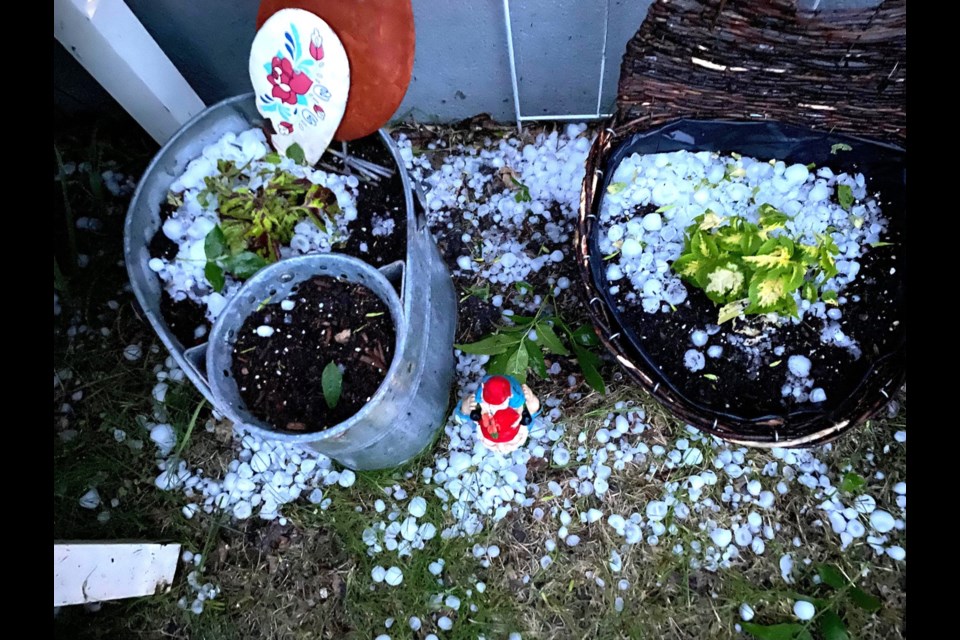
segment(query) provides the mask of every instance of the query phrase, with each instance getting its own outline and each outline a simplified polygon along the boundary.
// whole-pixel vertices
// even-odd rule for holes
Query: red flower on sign
[[[322,38],[318,30],[314,28],[311,38],[311,42],[309,48],[310,53],[313,58],[318,61],[322,60],[324,56],[323,44],[322,43]]]
[[[268,81],[273,85],[272,96],[279,99],[288,104],[293,105],[297,103],[297,96],[305,94],[313,84],[309,77],[304,73],[294,71],[289,60],[285,58],[273,57],[272,62],[272,72],[268,77]]]

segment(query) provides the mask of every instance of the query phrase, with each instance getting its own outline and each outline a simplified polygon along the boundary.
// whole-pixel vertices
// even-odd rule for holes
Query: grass
[[[536,504],[548,513],[539,521],[530,507],[516,510],[472,539],[436,537],[411,557],[399,558],[392,551],[370,558],[362,533],[384,517],[372,507],[394,485],[428,500],[426,521],[451,524],[452,517],[420,475],[446,447],[442,434],[428,450],[399,469],[358,473],[353,487],[324,490],[332,500],[326,511],[303,500],[283,508],[286,524],[253,518],[239,523],[222,513],[183,518],[184,495],[156,489],[156,453],[146,425],[157,421],[151,393],[167,354],[136,308],[119,258],[124,199],[114,198],[83,173],[61,182],[63,194],[55,229],[67,211],[74,217],[100,215],[105,228],[75,234],[76,253],[91,255],[91,266],[81,270],[69,259],[67,231],[56,233],[55,278],[64,312],[54,320],[54,370],[61,382],[54,387],[54,539],[136,539],[174,541],[203,554],[203,578],[221,587],[221,594],[198,616],[179,608],[177,600],[193,597],[183,565],[170,592],[147,598],[107,603],[96,614],[68,606],[56,618],[57,636],[91,638],[372,638],[384,632],[397,639],[436,633],[443,639],[503,638],[517,630],[528,640],[579,638],[735,638],[740,604],[748,601],[756,611],[755,623],[791,622],[795,594],[823,595],[812,579],[817,565],[829,562],[856,579],[859,587],[880,598],[883,608],[874,615],[846,605],[839,610],[855,638],[904,637],[905,565],[877,556],[862,540],[841,552],[837,536],[812,522],[824,518],[811,494],[798,488],[777,499],[776,513],[782,529],[760,557],[748,553],[733,569],[691,570],[688,552],[673,554],[676,542],[688,549],[705,535],[695,527],[682,525],[676,535],[658,545],[627,546],[605,521],[608,513],[630,514],[661,495],[665,483],[682,480],[691,470],[661,470],[651,476],[645,465],[630,465],[613,475],[604,502],[565,490],[579,544],[573,548],[556,539],[559,523],[549,510],[563,498],[548,497],[547,483],[554,479],[566,487],[576,466],[531,465],[527,476],[541,488]],[[581,430],[591,437],[621,401],[643,409],[648,428],[640,438],[649,445],[673,443],[684,427],[608,362],[602,371],[610,392],[604,397],[582,385],[567,390],[566,376],[577,372],[576,362],[559,359],[563,373],[549,381],[532,380],[542,397],[580,391],[583,397],[564,400],[565,442],[574,453]],[[906,428],[905,390],[899,414],[869,422],[817,456],[833,471],[852,467],[867,480],[861,491],[888,496],[894,483],[907,479],[905,447],[896,445],[884,453],[894,431]],[[170,384],[161,416],[177,433],[176,455],[212,477],[223,476],[236,448],[229,425],[215,420],[197,392],[188,385]],[[63,162],[119,163],[122,169],[137,176],[151,153],[130,156],[128,149],[150,149],[149,144],[115,136],[104,126],[96,137],[64,136],[56,141]],[[812,561],[807,567],[797,557],[796,584],[785,584],[777,560],[786,552],[800,553]],[[404,581],[397,587],[374,583],[370,572],[375,565],[401,567]],[[475,133],[437,127],[440,136],[454,144],[497,132],[477,126]],[[474,544],[500,546],[501,554],[486,566],[473,556]],[[76,501],[95,485],[105,505],[93,510],[81,508]],[[583,526],[577,517],[593,506],[604,511],[604,521]],[[450,616],[454,628],[442,633],[430,618],[434,612]],[[144,357],[131,363],[121,355],[129,344],[140,344]],[[622,570],[613,573],[609,565],[610,551],[621,548]],[[458,612],[435,600],[453,594],[462,600]],[[584,320],[573,303],[561,310],[571,323]],[[430,573],[429,564],[441,557],[447,562],[439,578]],[[415,614],[424,624],[418,635],[410,631],[406,621]],[[762,452],[749,454],[759,469],[774,456]],[[703,469],[711,468],[716,451],[703,446]],[[720,504],[722,483],[703,490]],[[90,326],[86,333],[69,336],[69,326]],[[544,571],[538,563],[547,554],[554,563]],[[116,429],[127,434],[123,443],[114,438]],[[551,553],[545,548],[548,538],[558,544]],[[616,612],[616,598],[623,597],[623,612]],[[429,126],[410,131],[425,137]]]

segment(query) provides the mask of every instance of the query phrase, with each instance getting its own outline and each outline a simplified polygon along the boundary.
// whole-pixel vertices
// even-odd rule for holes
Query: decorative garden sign
[[[249,70],[259,112],[272,123],[275,133],[270,137],[274,147],[284,155],[293,144],[299,145],[309,165],[315,164],[328,146],[344,115],[350,86],[350,69],[346,53],[338,37],[326,22],[312,13],[298,9],[284,9],[271,16],[258,32],[251,47]]]

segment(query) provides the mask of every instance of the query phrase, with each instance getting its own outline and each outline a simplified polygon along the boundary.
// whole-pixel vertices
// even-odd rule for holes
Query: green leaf
[[[830,154],[835,155],[840,151],[851,151],[853,147],[848,144],[842,143],[836,143],[831,146]]]
[[[720,252],[715,239],[712,235],[704,231],[698,230],[690,237],[690,242],[691,248],[695,250],[701,257],[710,257],[714,258],[719,256]]]
[[[518,342],[518,337],[499,334],[493,334],[473,343],[465,344],[455,344],[454,347],[465,353],[479,355],[495,355],[503,353]]]
[[[331,409],[335,408],[339,401],[342,389],[342,374],[335,362],[332,361],[327,364],[322,373],[321,379],[323,395],[327,405]]]
[[[850,211],[855,200],[852,189],[849,185],[839,184],[837,187],[837,197],[839,205],[846,211]]]
[[[848,581],[843,575],[834,565],[822,564],[817,567],[817,572],[823,582],[833,588],[839,590],[844,588],[848,585]]]
[[[687,281],[695,284],[701,288],[705,288],[706,283],[700,284],[698,275],[708,267],[706,259],[694,252],[685,249],[683,254],[673,262],[672,267],[673,271]]]
[[[221,257],[227,251],[227,241],[223,229],[218,225],[209,231],[205,238],[204,245],[205,257],[209,260],[215,260]]]
[[[880,600],[857,587],[853,587],[849,592],[851,598],[856,605],[865,611],[872,612],[879,610],[881,608],[881,604]]]
[[[534,286],[524,281],[518,281],[513,284],[517,292],[522,294],[532,292],[534,291]]]
[[[786,282],[773,272],[757,272],[752,279],[748,290],[751,304],[746,310],[747,313],[756,312],[763,313],[773,311],[782,311],[788,309],[791,302],[796,303],[787,291]]]
[[[512,175],[510,175],[511,180],[518,189],[517,193],[514,196],[514,200],[519,203],[522,202],[530,202],[532,199],[529,193],[529,188]]]
[[[610,184],[607,188],[607,192],[612,195],[615,195],[621,192],[627,188],[627,184],[623,182],[615,182]]]
[[[490,296],[490,288],[488,284],[483,286],[477,286],[471,287],[466,290],[467,294],[466,298],[470,296],[476,297],[485,302],[489,300]]]
[[[785,223],[791,219],[788,215],[780,211],[768,203],[764,203],[758,208],[759,216],[760,226],[766,230],[770,230],[783,227]]]
[[[712,301],[721,304],[741,298],[746,280],[744,270],[741,266],[732,261],[725,261],[711,267],[706,276],[707,283],[704,291]]]
[[[488,362],[485,368],[487,373],[491,375],[500,375],[508,373],[506,369],[510,354],[506,353],[502,353],[492,357]]]
[[[718,376],[715,374],[706,373],[708,374],[702,374],[704,378],[708,379],[709,380],[714,381],[718,380]]]
[[[263,158],[265,162],[272,164],[279,164],[281,160],[280,154],[274,151],[267,154]]]
[[[718,316],[717,324],[722,324],[728,321],[741,316],[746,308],[748,303],[748,300],[739,300],[727,304],[720,308]]]
[[[853,472],[847,472],[843,477],[840,486],[841,491],[848,493],[852,493],[865,486],[866,480],[861,476]]]
[[[842,620],[837,613],[831,610],[827,609],[821,615],[819,619],[819,629],[825,640],[850,640],[850,637]]]
[[[299,164],[304,165],[306,164],[306,160],[304,152],[302,148],[298,143],[295,143],[286,149],[286,156]]]
[[[261,256],[249,251],[244,252],[224,258],[221,262],[224,269],[232,274],[239,279],[244,280],[250,277],[269,263]]]
[[[554,331],[552,327],[544,322],[541,322],[536,325],[536,331],[538,340],[547,351],[555,355],[568,356],[569,352],[564,346],[560,339]]]
[[[535,372],[537,376],[543,379],[547,378],[547,371],[544,357],[539,344],[526,337],[523,343],[528,356],[530,368]]]
[[[529,356],[526,349],[522,343],[521,343],[516,350],[512,352],[505,365],[505,373],[514,377],[522,383],[525,383],[527,375],[527,369],[529,361]]]
[[[206,263],[204,271],[206,280],[212,285],[214,291],[218,293],[222,291],[225,285],[225,279],[223,271],[215,262],[210,261]]]
[[[741,625],[743,629],[755,637],[761,640],[813,640],[811,634],[803,625],[794,623],[786,623],[771,625],[761,625],[742,621]]]
[[[605,385],[603,379],[598,370],[598,366],[600,361],[599,357],[579,345],[574,340],[571,345],[585,380],[593,389],[604,395],[606,394]]]
[[[571,340],[581,345],[589,347],[596,347],[600,345],[600,340],[595,331],[591,325],[583,325],[569,333]]]
[[[873,248],[877,248],[889,246],[893,246],[896,244],[894,243],[882,241],[878,241],[868,244]]]
[[[826,290],[821,293],[821,298],[825,303],[834,305],[838,305],[838,295],[836,291],[832,290]]]

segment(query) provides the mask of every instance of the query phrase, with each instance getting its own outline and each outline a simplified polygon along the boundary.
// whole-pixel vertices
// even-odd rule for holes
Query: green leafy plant
[[[482,286],[478,285],[470,286],[465,289],[465,295],[460,300],[461,303],[471,296],[475,297],[485,302],[489,300],[491,294],[489,284],[485,284]]]
[[[241,280],[248,278],[261,268],[268,264],[267,260],[253,252],[245,250],[234,253],[230,249],[223,229],[218,225],[207,234],[204,244],[205,255],[207,259],[205,270],[205,277],[216,292],[222,291],[225,285],[225,273],[229,273]]]
[[[208,206],[212,198],[216,198],[220,224],[210,231],[205,239],[205,276],[216,292],[223,290],[226,272],[243,281],[264,266],[279,259],[281,246],[288,244],[293,236],[295,227],[301,220],[308,219],[326,233],[340,211],[335,195],[329,189],[283,171],[265,168],[258,172],[264,184],[254,190],[249,187],[252,176],[247,173],[247,165],[238,168],[234,162],[219,160],[218,175],[205,178],[205,187],[197,197],[201,205]],[[268,163],[280,163],[280,156],[273,152],[265,158]],[[167,198],[174,207],[182,204],[177,193]]]
[[[765,625],[748,622],[741,623],[743,629],[759,640],[813,640],[811,629],[816,628],[823,640],[851,640],[842,614],[850,605],[870,613],[877,611],[881,608],[881,602],[875,597],[865,592],[840,570],[835,565],[823,564],[816,567],[820,582],[816,592],[823,597],[813,597],[791,591],[783,592],[784,597],[810,602],[817,609],[814,617],[802,623],[784,623]]]
[[[840,251],[829,234],[817,234],[816,245],[805,244],[785,234],[785,225],[791,218],[766,202],[759,207],[759,221],[755,223],[739,216],[724,217],[708,210],[696,218],[686,230],[683,252],[671,267],[681,278],[704,291],[709,299],[721,306],[718,316],[718,324],[743,315],[775,312],[784,315],[798,315],[794,293],[799,290],[803,298],[812,302],[820,301],[837,304],[836,292],[829,290],[822,291],[823,284],[838,273],[835,260]]]
[[[510,375],[526,383],[528,369],[541,378],[548,377],[544,353],[560,356],[575,356],[587,383],[600,393],[605,393],[605,384],[598,370],[600,363],[600,357],[591,350],[599,345],[599,340],[590,325],[572,327],[557,315],[550,313],[545,301],[534,316],[511,316],[512,325],[502,325],[492,333],[476,342],[454,346],[465,353],[492,356],[486,367],[487,373]]]
[[[334,409],[338,405],[342,390],[342,373],[336,363],[332,361],[327,364],[322,373],[321,378],[321,384],[325,402],[330,409]]]
[[[515,201],[519,203],[522,202],[531,202],[532,198],[529,191],[529,188],[515,177],[511,174],[510,178],[514,185],[518,188],[517,192],[514,196]]]
[[[846,472],[843,477],[839,487],[842,492],[853,494],[857,492],[866,485],[866,479],[854,472]]]

